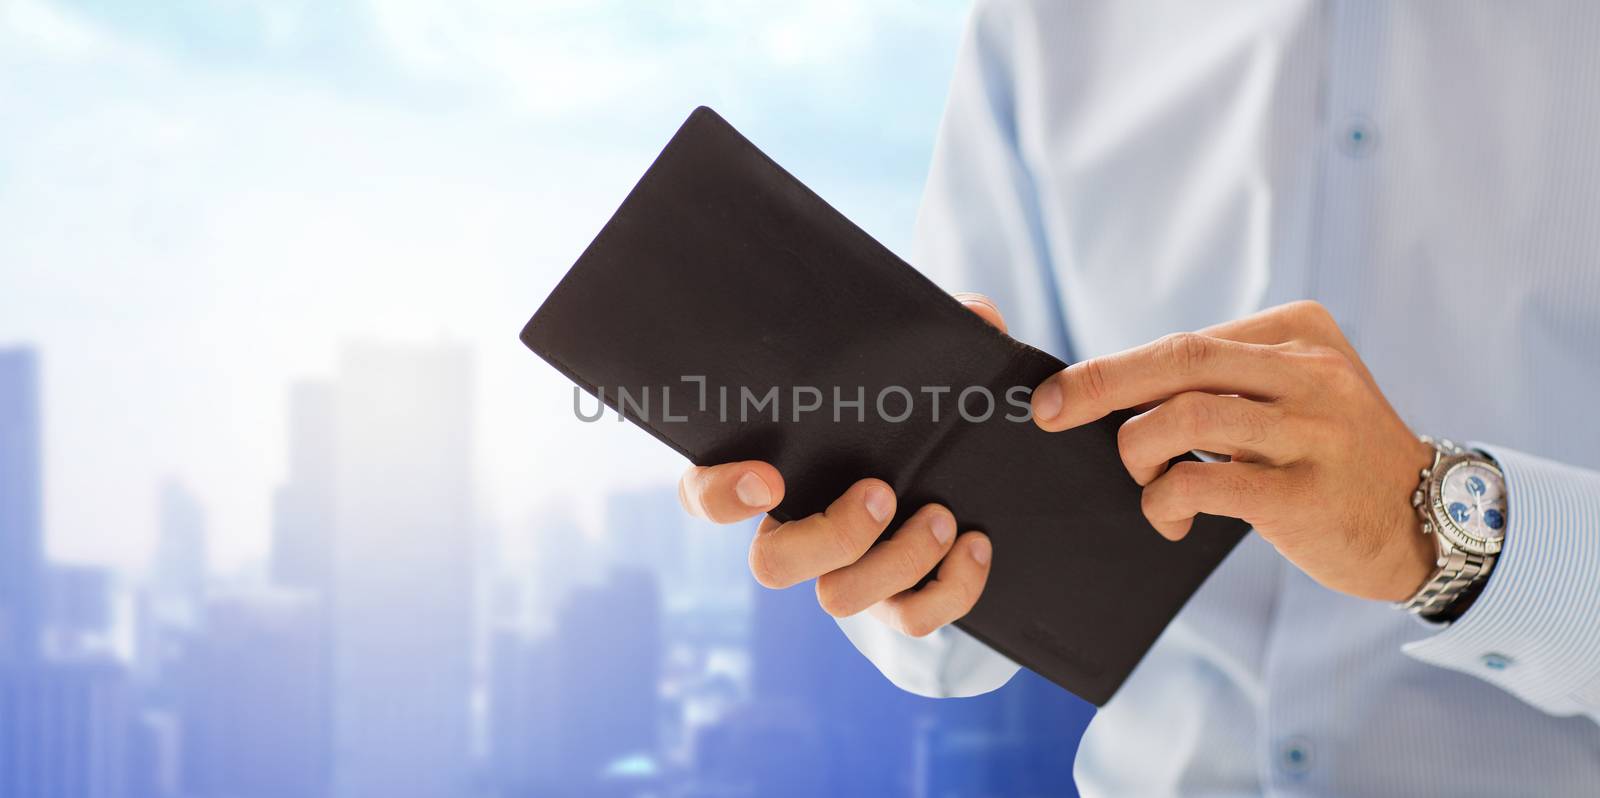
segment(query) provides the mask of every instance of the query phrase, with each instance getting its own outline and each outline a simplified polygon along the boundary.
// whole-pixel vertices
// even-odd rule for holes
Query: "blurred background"
[[[931,702],[898,691],[850,647],[804,585],[782,593],[754,589],[744,567],[751,527],[720,528],[684,519],[674,491],[682,460],[628,424],[578,422],[569,385],[516,341],[521,327],[694,105],[709,105],[865,229],[904,255],[967,6],[953,0],[626,3],[621,0],[318,2],[310,0],[0,0],[0,796],[7,798],[465,798],[469,796],[1071,796],[1071,760],[1090,707],[1028,673],[983,698]]]

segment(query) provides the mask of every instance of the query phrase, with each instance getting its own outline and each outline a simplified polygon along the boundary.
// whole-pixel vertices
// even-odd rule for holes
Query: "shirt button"
[[[1301,776],[1311,769],[1313,757],[1313,751],[1310,741],[1302,737],[1292,737],[1284,740],[1279,746],[1278,757],[1280,767],[1291,776]]]
[[[1503,671],[1509,668],[1513,663],[1513,659],[1507,656],[1496,653],[1483,654],[1480,659],[1481,663],[1485,668],[1496,671]]]
[[[1346,122],[1338,143],[1342,151],[1347,155],[1354,158],[1361,158],[1368,154],[1376,144],[1377,133],[1375,129],[1367,120],[1360,118],[1353,118]]]

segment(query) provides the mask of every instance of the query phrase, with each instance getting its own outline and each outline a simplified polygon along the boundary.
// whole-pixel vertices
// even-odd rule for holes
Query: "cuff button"
[[[1495,671],[1503,671],[1508,669],[1513,663],[1512,658],[1498,653],[1488,653],[1481,656],[1480,661],[1485,668]]]

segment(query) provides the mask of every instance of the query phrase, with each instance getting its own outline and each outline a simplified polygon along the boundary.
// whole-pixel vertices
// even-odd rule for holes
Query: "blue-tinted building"
[[[619,568],[601,584],[577,588],[562,605],[552,635],[539,637],[506,628],[493,637],[490,697],[490,780],[500,798],[529,798],[548,796],[633,796],[659,782],[663,718],[660,695],[662,646],[660,601],[656,578],[648,572]]]
[[[931,703],[895,688],[851,646],[830,617],[820,610],[809,584],[781,591],[762,590],[756,595],[750,624],[751,690],[748,706],[701,732],[695,746],[694,795],[733,795],[781,798],[822,795],[912,796],[916,780],[915,734]]]
[[[111,572],[105,568],[81,564],[50,563],[44,570],[45,628],[43,649],[48,656],[73,658],[107,653],[110,647],[109,634],[111,630],[113,581]]]
[[[42,534],[41,513],[42,493],[38,359],[33,350],[26,348],[0,349],[0,661],[31,660],[39,651],[42,608]]]
[[[775,798],[828,795],[922,798],[1056,798],[1074,795],[1071,773],[1077,742],[1094,709],[1062,689],[1025,670],[999,691],[968,699],[925,699],[903,692],[888,681],[852,645],[819,607],[809,584],[781,591],[758,591],[750,624],[751,694],[747,707],[699,733],[688,795]]]
[[[663,589],[669,592],[682,592],[685,585],[685,569],[686,557],[684,514],[675,489],[670,485],[617,492],[607,497],[604,524],[607,558],[611,564],[625,568],[647,570],[655,573]]]
[[[805,585],[786,591],[751,589],[742,554],[752,529],[686,524],[670,489],[638,489],[614,495],[605,506],[605,535],[589,536],[575,519],[544,519],[534,566],[519,576],[517,599],[485,622],[476,593],[469,358],[451,347],[365,347],[349,349],[334,380],[297,386],[291,396],[289,473],[274,502],[272,586],[207,583],[205,513],[188,492],[170,487],[160,505],[162,538],[150,588],[139,597],[141,677],[135,682],[96,639],[111,620],[109,574],[85,566],[41,566],[36,369],[30,354],[0,357],[0,429],[6,432],[1,584],[7,646],[0,672],[0,796],[120,798],[407,798],[590,796],[705,798],[871,795],[875,798],[1029,798],[1070,794],[1072,755],[1091,708],[1027,672],[996,693],[972,699],[931,701],[898,691],[854,650]]]
[[[563,685],[559,682],[557,642],[551,638],[532,636],[523,630],[504,628],[494,631],[490,644],[488,775],[495,797],[518,798],[550,794],[562,769],[559,741],[563,732],[561,718]]]
[[[967,699],[948,699],[934,702],[934,715],[920,726],[917,741],[917,795],[932,798],[987,798],[994,795],[1009,798],[1059,798],[1076,795],[1071,775],[1078,741],[1093,712],[1092,706],[1031,672],[1021,671],[1003,688],[990,694]]]
[[[181,677],[173,671],[180,668],[188,647],[203,628],[203,614],[208,577],[206,513],[198,497],[177,480],[169,479],[161,487],[157,504],[158,539],[147,569],[146,581],[136,596],[136,682],[142,687],[148,704],[171,710],[178,699],[177,690]]]
[[[283,590],[259,590],[215,596],[208,603],[205,629],[195,636],[180,670],[182,779],[186,795],[237,798],[323,798],[327,793],[331,761],[330,737],[332,728],[323,617],[320,602],[308,592]]]
[[[657,578],[648,571],[618,570],[602,585],[574,591],[558,618],[555,640],[556,680],[560,693],[551,709],[558,719],[559,785],[565,794],[599,795],[629,762],[654,761],[659,755],[661,716],[660,688],[662,651],[661,606]]]
[[[127,744],[132,708],[126,672],[120,665],[107,661],[50,663],[32,662],[0,665],[0,796],[25,798],[124,798],[127,790],[129,758]]]

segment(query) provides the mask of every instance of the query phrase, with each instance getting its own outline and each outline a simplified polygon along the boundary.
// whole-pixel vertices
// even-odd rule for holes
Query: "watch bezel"
[[[1457,468],[1470,463],[1490,470],[1500,482],[1504,491],[1505,475],[1493,460],[1477,453],[1468,453],[1444,456],[1432,470],[1428,484],[1427,504],[1431,523],[1434,531],[1455,547],[1469,553],[1484,555],[1499,554],[1503,544],[1503,538],[1495,539],[1478,536],[1461,529],[1445,510],[1443,495],[1443,485],[1447,476]]]

